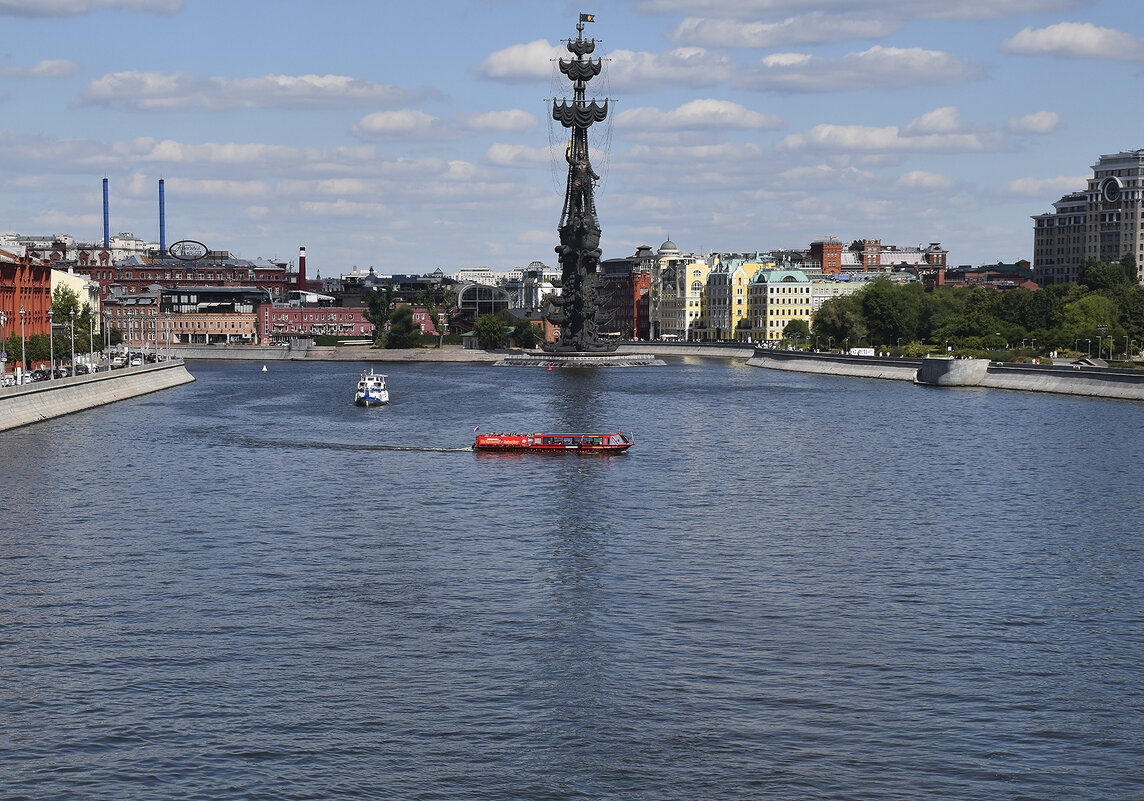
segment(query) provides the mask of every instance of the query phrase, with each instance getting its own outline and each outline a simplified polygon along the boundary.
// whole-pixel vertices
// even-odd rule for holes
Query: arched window
[[[702,291],[703,285],[701,281],[694,281],[691,286],[691,292],[698,293]]]

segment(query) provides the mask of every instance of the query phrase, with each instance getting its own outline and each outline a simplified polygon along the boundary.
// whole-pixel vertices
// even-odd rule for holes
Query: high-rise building
[[[1034,216],[1034,279],[1042,285],[1075,281],[1083,261],[1088,258],[1115,263],[1129,253],[1136,259],[1138,281],[1144,280],[1144,149],[1100,156],[1085,190],[1067,194],[1053,204],[1054,212]]]

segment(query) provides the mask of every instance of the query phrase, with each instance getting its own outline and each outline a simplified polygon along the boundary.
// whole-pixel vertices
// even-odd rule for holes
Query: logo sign
[[[205,257],[208,253],[208,249],[206,245],[200,242],[193,240],[181,240],[172,244],[168,249],[169,254],[174,258],[185,261],[196,261]]]

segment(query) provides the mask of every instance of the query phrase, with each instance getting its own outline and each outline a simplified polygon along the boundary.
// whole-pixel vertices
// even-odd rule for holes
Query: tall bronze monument
[[[585,100],[586,83],[601,72],[601,60],[589,58],[595,48],[595,40],[583,37],[585,23],[594,21],[594,15],[580,13],[576,38],[567,41],[567,48],[576,58],[558,61],[560,71],[574,83],[573,100],[553,100],[552,117],[572,131],[565,155],[568,171],[565,199],[559,227],[560,245],[555,249],[561,263],[562,295],[554,300],[547,318],[560,332],[558,341],[545,345],[545,351],[556,353],[596,353],[616,350],[616,344],[602,339],[599,334],[600,294],[597,270],[601,254],[600,245],[601,231],[597,217],[593,194],[598,175],[593,171],[589,158],[588,129],[595,123],[605,121],[608,111],[608,101]]]

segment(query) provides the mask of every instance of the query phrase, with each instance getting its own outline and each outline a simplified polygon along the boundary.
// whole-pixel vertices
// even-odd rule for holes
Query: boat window
[[[563,437],[563,443],[565,446],[574,445],[579,445],[580,437]]]

